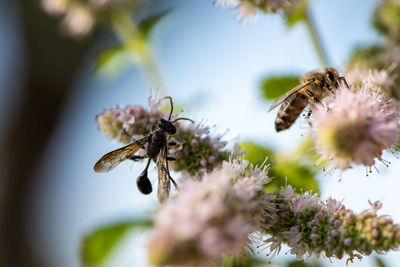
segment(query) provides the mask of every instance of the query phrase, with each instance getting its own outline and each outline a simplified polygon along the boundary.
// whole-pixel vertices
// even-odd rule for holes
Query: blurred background
[[[1,266],[50,266],[67,267],[80,266],[81,239],[97,227],[116,221],[150,215],[158,205],[155,194],[148,196],[140,195],[134,182],[145,165],[126,162],[108,174],[94,174],[93,165],[100,156],[122,145],[110,140],[98,130],[95,117],[105,109],[129,104],[146,106],[151,87],[173,97],[175,104],[183,109],[184,116],[216,126],[215,133],[222,133],[227,129],[224,139],[228,141],[250,142],[269,149],[278,155],[290,155],[303,141],[307,132],[305,120],[299,120],[290,130],[277,134],[274,128],[275,111],[266,113],[270,102],[263,95],[263,83],[267,77],[283,75],[299,76],[311,70],[323,67],[314,48],[305,24],[300,23],[288,28],[282,16],[260,14],[242,23],[234,9],[215,7],[212,1],[143,1],[133,12],[138,20],[168,9],[168,11],[152,29],[148,41],[152,51],[151,65],[144,66],[134,59],[130,61],[123,57],[108,59],[104,51],[118,44],[118,39],[107,23],[98,23],[95,29],[84,37],[72,38],[63,32],[59,17],[46,14],[39,0],[29,1],[0,1],[0,8],[0,135],[0,202],[1,206],[0,253]],[[342,71],[356,47],[380,43],[382,39],[374,29],[370,20],[379,0],[312,0],[309,7],[331,65]],[[391,215],[395,222],[400,222],[399,197],[398,193],[400,165],[393,155],[385,153],[384,158],[392,163],[388,168],[378,163],[379,173],[375,172],[366,177],[364,168],[355,168],[342,174],[336,172],[331,175],[311,169],[312,178],[324,199],[331,197],[342,200],[347,207],[359,212],[369,207],[368,200],[382,200],[384,204],[381,213]],[[126,237],[104,266],[146,266],[146,231],[138,231]],[[389,252],[377,260],[375,255],[369,256],[352,266],[398,266],[400,256],[399,252]],[[273,259],[272,266],[306,266],[285,253],[285,247],[280,256]],[[305,263],[311,266],[344,266],[346,261],[321,259]],[[268,265],[268,258],[260,254],[260,258]],[[156,172],[151,172],[152,182],[156,181]]]

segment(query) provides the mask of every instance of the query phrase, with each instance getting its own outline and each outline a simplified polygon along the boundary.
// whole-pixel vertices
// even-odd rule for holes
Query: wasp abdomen
[[[297,93],[290,96],[282,103],[277,115],[275,122],[275,127],[277,132],[287,129],[292,125],[299,116],[305,107],[308,103],[308,97],[301,93]]]

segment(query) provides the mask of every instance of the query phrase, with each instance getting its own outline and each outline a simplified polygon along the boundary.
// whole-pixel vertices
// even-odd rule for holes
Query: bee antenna
[[[173,104],[172,97],[168,96],[165,97],[160,100],[169,99],[170,101],[171,109],[168,120],[170,120],[173,112]]]
[[[194,121],[188,118],[179,118],[171,122],[174,123],[180,120],[186,120],[192,122],[194,125]]]
[[[339,76],[339,80],[343,81],[348,89],[349,89],[349,86],[345,78],[346,77],[341,76],[340,78]]]

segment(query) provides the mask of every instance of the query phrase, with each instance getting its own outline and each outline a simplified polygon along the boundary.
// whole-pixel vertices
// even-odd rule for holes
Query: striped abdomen
[[[291,95],[282,103],[277,115],[275,122],[275,127],[277,132],[287,129],[291,126],[302,112],[308,103],[308,97],[300,93],[296,93]]]

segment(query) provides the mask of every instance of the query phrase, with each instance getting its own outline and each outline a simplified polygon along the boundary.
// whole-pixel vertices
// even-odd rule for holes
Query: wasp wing
[[[163,145],[158,156],[157,162],[158,172],[158,192],[157,194],[159,202],[162,203],[166,200],[168,199],[170,191],[170,177],[168,164],[167,157],[167,144]]]
[[[110,152],[106,154],[99,159],[94,166],[94,171],[97,172],[107,172],[113,169],[123,161],[130,158],[131,157],[141,148],[148,142],[149,137],[145,137],[143,138],[138,140],[130,144],[116,150]]]
[[[307,82],[299,85],[287,92],[283,95],[281,96],[272,103],[268,110],[268,112],[269,112],[278,106],[288,98],[288,97],[302,89],[310,85],[313,81],[309,81]]]

